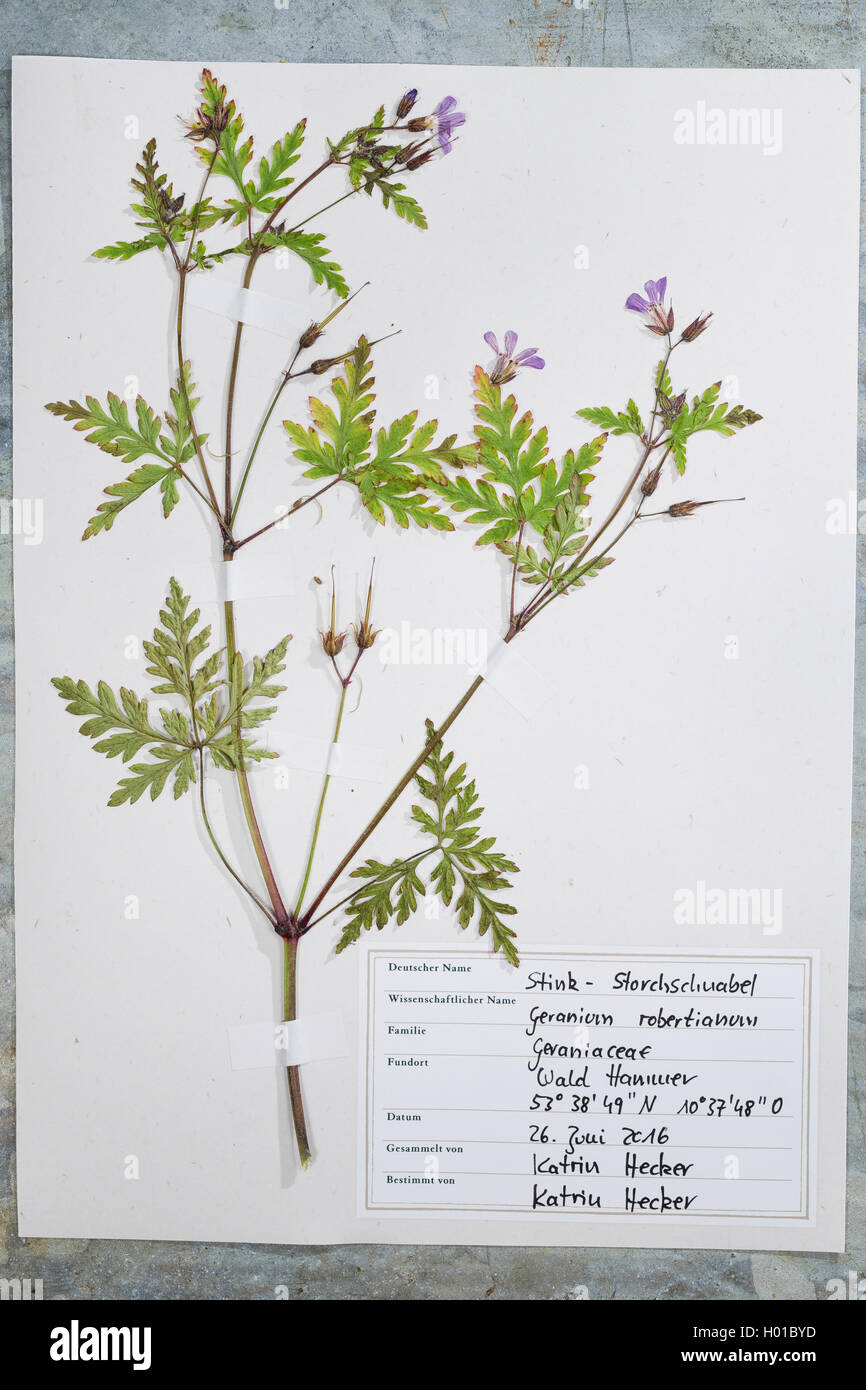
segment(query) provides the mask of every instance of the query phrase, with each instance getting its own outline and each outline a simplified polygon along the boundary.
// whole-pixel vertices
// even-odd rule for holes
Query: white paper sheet
[[[529,719],[485,683],[445,740],[477,781],[486,829],[521,866],[512,891],[525,971],[542,948],[561,960],[659,957],[683,974],[713,953],[730,953],[737,971],[812,971],[806,1065],[818,1099],[807,1123],[792,1109],[784,1144],[807,1143],[810,1186],[805,1220],[794,1182],[759,1214],[733,1194],[729,1214],[607,1216],[476,1210],[416,1212],[357,1209],[366,1171],[367,1048],[302,1067],[315,1162],[300,1173],[291,1140],[284,1077],[273,1066],[233,1070],[226,1032],[281,1017],[282,945],[219,871],[190,797],[108,809],[119,768],[94,754],[49,685],[58,673],[145,689],[143,652],[172,573],[219,561],[201,506],[185,498],[167,523],[146,497],[106,535],[78,541],[104,486],[130,471],[44,411],[45,401],[138,391],[162,409],[172,382],[173,280],[153,252],[121,265],[91,259],[93,248],[134,234],[127,184],[145,139],[157,136],[161,166],[191,198],[201,174],[175,115],[195,107],[196,65],[25,58],[14,62],[15,493],[22,506],[40,501],[41,533],[16,535],[18,1190],[21,1235],[305,1242],[457,1242],[839,1250],[844,1248],[845,1033],[852,697],[856,407],[859,77],[856,72],[521,70],[219,64],[262,150],[304,115],[312,151],[416,85],[427,106],[453,91],[468,118],[452,153],[424,171],[416,190],[431,223],[423,235],[366,199],[347,201],[317,221],[353,287],[372,282],[329,330],[328,347],[402,330],[374,351],[380,424],[414,407],[466,440],[471,429],[471,369],[491,362],[482,334],[514,328],[547,362],[514,382],[520,406],[548,425],[555,458],[594,435],[577,409],[649,394],[657,354],[624,300],[648,279],[666,275],[680,325],[705,308],[716,316],[677,371],[690,393],[715,380],[764,419],[734,439],[696,439],[677,497],[746,497],[744,504],[644,523],[612,567],[521,636],[520,655],[552,695]],[[300,737],[330,742],[337,697],[316,634],[327,626],[328,570],[335,563],[344,620],[357,622],[376,555],[376,626],[432,639],[392,643],[393,661],[365,660],[362,700],[345,715],[346,746],[382,749],[382,781],[390,789],[421,745],[425,717],[440,720],[466,688],[467,671],[434,634],[503,627],[505,559],[460,527],[454,536],[406,534],[361,517],[351,494],[338,488],[267,538],[286,545],[291,577],[237,603],[242,648],[260,652],[291,631],[282,711]],[[340,1014],[348,1037],[366,1039],[366,944],[334,956],[338,913],[301,943],[300,1017]],[[258,808],[288,893],[299,888],[322,771],[278,764],[251,774]],[[484,967],[484,987],[514,988],[512,967],[427,901],[415,919],[375,939],[390,957],[412,946]],[[232,319],[192,309],[185,343],[203,399],[200,424],[218,457]],[[235,447],[247,448],[292,345],[256,325],[246,329]],[[381,784],[335,778],[324,813],[314,876],[319,883],[384,798]],[[244,502],[251,527],[299,494],[300,469],[276,420]],[[263,264],[256,290],[293,305],[298,332],[334,305],[302,266]],[[610,437],[593,492],[597,517],[614,501],[633,457],[626,440]],[[412,846],[408,793],[364,850],[385,861]],[[222,773],[213,811],[246,872],[257,872]],[[307,424],[307,383],[288,390],[278,416]],[[45,128],[62,124],[67,157],[45,166]],[[784,1022],[790,1065],[803,1055],[801,1022]],[[754,110],[759,124],[723,124],[707,115]],[[747,1089],[739,1068],[720,1088],[727,1096]],[[466,1135],[496,1140],[489,1117]],[[506,1076],[524,1110],[525,1078]],[[485,1051],[504,1032],[485,1019]],[[762,1072],[760,1095],[782,1094]]]

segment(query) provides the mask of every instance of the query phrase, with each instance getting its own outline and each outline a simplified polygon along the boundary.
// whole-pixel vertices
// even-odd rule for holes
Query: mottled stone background
[[[865,643],[859,642],[854,780],[849,1105],[849,1250],[843,1255],[449,1247],[307,1247],[17,1239],[14,1191],[14,1008],[11,867],[13,784],[13,640],[10,537],[0,538],[0,718],[4,750],[0,779],[0,1276],[43,1278],[45,1298],[270,1299],[278,1283],[305,1299],[783,1299],[825,1299],[827,1280],[855,1270],[866,1275],[866,1156],[863,1083],[866,1067],[864,918],[866,914],[866,837],[864,833],[866,750],[861,725],[866,704]],[[462,63],[516,65],[770,67],[858,67],[865,59],[866,0],[589,0],[584,9],[565,0],[287,0],[281,10],[270,0],[95,0],[4,0],[2,88],[2,306],[3,356],[0,381],[0,496],[11,496],[9,110],[11,53],[149,59]],[[820,246],[790,292],[802,300],[805,345],[820,316]],[[866,601],[862,537],[857,631],[862,638]],[[62,147],[62,132],[46,133],[45,154]]]

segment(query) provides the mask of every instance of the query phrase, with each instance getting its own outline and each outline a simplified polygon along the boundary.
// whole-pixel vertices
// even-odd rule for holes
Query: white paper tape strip
[[[208,274],[193,274],[188,278],[186,301],[189,306],[210,311],[288,338],[296,338],[299,330],[296,309],[287,302],[259,292],[237,286]]]
[[[334,1013],[311,1016],[290,1022],[264,1022],[237,1026],[227,1029],[232,1070],[245,1070],[296,1065],[348,1055],[343,1015]]]
[[[479,672],[490,687],[494,689],[525,718],[532,718],[550,697],[552,689],[550,683],[515,650],[513,645],[497,638],[489,649],[485,667]]]
[[[254,546],[237,551],[231,563],[224,562],[179,564],[176,568],[176,577],[190,595],[195,606],[205,603],[221,603],[227,600],[239,601],[276,597],[291,596],[295,591],[288,550],[255,552]]]
[[[312,738],[296,734],[275,719],[268,724],[267,735],[268,747],[279,754],[288,766],[297,770],[332,776],[347,780],[380,783],[384,780],[385,759],[382,749],[345,742],[335,743],[325,739]]]

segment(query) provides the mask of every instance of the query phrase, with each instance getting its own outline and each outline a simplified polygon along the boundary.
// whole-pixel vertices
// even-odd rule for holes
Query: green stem
[[[644,450],[618,501],[596,533],[587,542],[577,559],[561,576],[561,580],[583,572],[609,552],[610,545],[591,562],[587,563],[587,557],[616,519],[630,497],[653,450],[661,441],[664,434],[664,425],[658,439],[653,441],[653,432],[658,413],[658,393],[674,346],[668,337],[668,345],[661,366],[649,428],[643,438],[645,442]],[[567,590],[560,588],[555,590],[548,581],[518,615],[518,621],[522,627],[546,607],[549,601]],[[668,449],[663,457],[662,463],[667,456]]]
[[[256,817],[243,756],[239,710],[235,726],[235,747],[236,773],[243,812],[251,840],[275,915],[277,928],[289,926],[291,919],[281,896]],[[226,646],[228,670],[232,672],[237,654],[234,619],[233,601],[227,600],[224,605],[225,611]]]
[[[290,1103],[301,1165],[306,1169],[312,1161],[303,1102],[299,1065],[286,1067]],[[285,1021],[295,1021],[297,1014],[297,954],[299,941],[297,937],[284,940],[284,1009]]]
[[[305,871],[303,880],[294,912],[295,918],[299,916],[309,882],[319,834],[325,802],[331,779],[330,773],[326,773],[323,784],[317,810],[311,843],[306,863]],[[349,681],[342,683],[335,726],[333,735],[332,744],[337,744],[339,739]]]
[[[543,601],[528,605],[522,615],[524,627],[541,613],[554,600],[568,592],[569,584],[573,584],[602,560],[619,542],[637,521],[641,518],[643,505],[647,499],[645,494],[641,494],[633,514],[601,552],[584,564],[581,556],[570,569],[565,572],[563,578],[570,576],[569,583],[563,587],[558,587],[543,596]],[[668,445],[658,467],[664,464],[670,452],[670,445]]]
[[[187,389],[184,368],[183,333],[183,324],[185,300],[186,268],[179,265],[179,283],[176,322],[176,342],[179,382],[184,399],[197,456],[211,507],[219,520],[220,514],[216,497],[200,445]]]
[[[272,399],[264,417],[247,460],[233,504],[230,516],[230,526],[234,525],[250,471],[262,438],[282,392],[289,379],[288,375],[284,375]]]
[[[287,230],[286,236],[297,231],[319,216],[362,191],[369,192],[382,176],[378,173],[366,178],[363,182],[324,206],[314,213],[307,215],[303,220]],[[419,151],[433,142],[435,135],[431,134],[419,142]],[[392,173],[403,172],[394,167],[385,172]],[[340,163],[336,159],[334,163]]]
[[[483,683],[483,676],[477,676],[443,722],[426,743],[417,757],[330,875],[299,922],[301,934],[309,930],[314,920],[316,911],[327,894],[387,813],[402,794],[420,768]],[[510,632],[503,640],[510,641],[514,634]]]
[[[234,543],[235,552],[275,527],[308,504],[316,500],[331,488],[344,480],[342,474],[334,478],[328,483],[314,493],[305,495],[296,501],[286,512],[267,523],[249,535]]]
[[[243,328],[243,323],[238,320],[234,342],[229,377],[226,410],[225,437],[224,522],[230,534],[238,503],[232,501],[232,431],[234,407]],[[278,214],[299,192],[335,162],[332,155],[293,188],[278,204],[266,219],[256,236],[260,238],[263,233],[269,230]],[[249,254],[242,284],[244,289],[248,289],[258,260],[265,249],[259,239]]]
[[[308,924],[308,929],[320,921],[338,911],[341,907],[350,902],[362,892],[365,885],[361,885],[336,903],[322,912]],[[400,868],[406,868],[410,865],[420,861],[442,848],[441,843],[422,850],[398,862]],[[390,865],[392,869],[398,867],[397,865]]]
[[[231,491],[232,481],[232,431],[234,407],[243,328],[243,322],[239,319],[236,328],[228,382],[225,428],[224,487],[224,523],[230,534],[233,514]],[[255,248],[248,259],[243,280],[243,289],[249,289],[256,262],[260,252]]]
[[[281,897],[256,818],[243,758],[240,723],[236,727],[236,773],[246,823],[274,911],[276,929],[284,939],[284,1010],[286,1022],[296,1020],[297,960],[298,935],[294,933],[294,919],[289,916]],[[307,1132],[302,1096],[299,1066],[287,1066],[287,1076],[291,1109],[300,1160],[303,1167],[308,1167],[312,1159]],[[230,671],[237,655],[233,606],[232,601],[226,601],[225,609],[227,657]]]
[[[270,923],[274,926],[274,920],[270,911],[258,896],[241,877],[232,866],[223,851],[212,828],[206,807],[204,777],[204,762],[202,750],[200,748],[199,758],[200,805],[203,823],[209,838],[218,857],[229,874],[238,884],[267,918]]]

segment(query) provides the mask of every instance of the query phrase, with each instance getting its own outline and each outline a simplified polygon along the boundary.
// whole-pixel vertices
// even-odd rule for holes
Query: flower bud
[[[332,590],[329,629],[325,632],[319,632],[325,654],[334,659],[342,650],[347,633],[336,631],[336,606],[334,573],[332,568]]]
[[[341,652],[345,641],[346,632],[336,633],[331,629],[326,632],[320,632],[320,636],[325,653],[330,657],[334,657]]]
[[[672,398],[659,391],[657,395],[660,414],[668,425],[680,415],[688,394],[684,391]]]
[[[659,463],[644,479],[641,485],[641,492],[643,496],[648,497],[654,494],[660,479],[663,464]]]
[[[688,325],[682,332],[681,337],[681,341],[688,342],[692,342],[707,328],[709,320],[712,316],[712,312],[706,312],[701,314]]]
[[[324,374],[334,366],[342,362],[345,358],[345,353],[343,356],[327,359],[318,359],[312,363],[307,370],[314,374]]]
[[[322,335],[322,327],[317,323],[313,322],[308,327],[300,336],[298,342],[299,349],[307,349],[313,345]]]
[[[373,645],[380,630],[373,630],[371,619],[371,609],[373,572],[375,565],[375,559],[371,570],[364,616],[360,619],[358,624],[352,624],[356,647],[361,651],[368,649]]]
[[[400,149],[394,157],[393,162],[395,166],[406,164],[422,150],[423,146],[423,142],[417,141],[413,141]]]
[[[402,119],[406,117],[415,105],[418,94],[417,89],[409,89],[401,98],[397,106],[396,114],[398,119]]]

